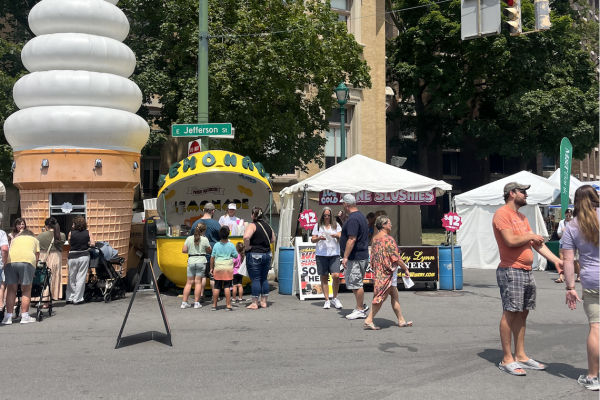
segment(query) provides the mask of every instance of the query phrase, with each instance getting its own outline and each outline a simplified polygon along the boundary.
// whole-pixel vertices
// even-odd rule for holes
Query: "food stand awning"
[[[294,210],[293,193],[304,191],[305,187],[307,191],[318,192],[327,190],[339,193],[356,193],[362,191],[366,191],[378,193],[390,193],[402,190],[409,192],[423,192],[435,190],[437,196],[443,195],[445,191],[453,189],[451,185],[443,181],[435,180],[358,154],[305,180],[284,189],[280,192],[281,200],[279,230],[277,248],[289,245],[291,237],[292,217]],[[416,222],[420,225],[420,216]]]

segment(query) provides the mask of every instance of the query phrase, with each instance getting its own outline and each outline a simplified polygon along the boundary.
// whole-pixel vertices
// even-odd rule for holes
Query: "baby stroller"
[[[36,320],[40,322],[44,320],[43,307],[44,304],[48,305],[47,311],[48,313],[48,317],[52,317],[52,308],[51,283],[52,276],[50,268],[47,267],[46,263],[40,261],[36,269],[32,284],[31,294],[31,298],[40,298],[37,303]],[[21,285],[19,284],[17,288],[17,299],[13,313],[13,320],[19,318],[21,314],[22,298],[22,294]],[[0,318],[4,318],[6,305],[0,312]],[[42,296],[47,288],[49,294],[46,296]]]
[[[92,258],[97,257],[97,265],[95,268],[95,273],[91,274],[85,287],[84,298],[86,302],[103,300],[107,303],[111,301],[113,297],[125,298],[126,290],[126,286],[123,280],[122,265],[125,259],[118,256],[118,253],[107,242],[96,242],[96,246],[90,250]],[[115,270],[115,266],[118,266],[118,270]]]

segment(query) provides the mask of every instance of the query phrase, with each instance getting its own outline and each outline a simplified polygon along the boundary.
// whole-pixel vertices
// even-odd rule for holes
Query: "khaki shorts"
[[[598,289],[583,289],[583,295],[584,309],[587,316],[590,324],[595,323],[600,323],[599,291]]]

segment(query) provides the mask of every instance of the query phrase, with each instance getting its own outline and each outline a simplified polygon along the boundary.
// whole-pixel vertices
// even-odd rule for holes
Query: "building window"
[[[352,0],[331,0],[331,8],[339,14],[338,21],[345,21],[348,27],[348,32],[352,31],[351,30],[351,17],[350,19],[352,4]]]
[[[85,193],[50,193],[50,216],[56,218],[60,226],[61,232],[68,236],[68,232],[72,231],[73,219],[78,216],[82,216],[86,219],[87,210],[86,203],[86,197]],[[63,206],[66,203],[70,203],[72,207],[71,211],[67,213],[63,211]]]
[[[489,157],[490,167],[490,173],[497,174],[503,174],[504,172],[504,156],[498,155],[492,155]]]
[[[443,159],[443,175],[448,175],[457,176],[459,175],[458,168],[459,157],[459,153],[447,153],[442,155]]]
[[[156,198],[158,193],[159,189],[157,182],[159,181],[160,177],[159,169],[160,167],[160,159],[156,158],[144,158],[142,161],[143,166],[142,183],[142,189],[143,199],[147,199]]]
[[[549,157],[544,154],[542,154],[542,167],[543,171],[550,171],[554,172],[556,169],[556,161],[555,157]]]

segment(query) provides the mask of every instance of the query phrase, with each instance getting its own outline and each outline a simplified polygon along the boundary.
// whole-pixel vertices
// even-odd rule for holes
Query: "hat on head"
[[[235,203],[229,203],[228,208],[230,210],[237,210],[237,207]]]
[[[527,190],[532,186],[530,185],[526,185],[520,184],[516,182],[510,182],[504,186],[504,194],[506,194],[517,189],[523,190]]]
[[[204,205],[204,212],[215,210],[215,208],[214,204],[209,202]]]
[[[351,194],[347,194],[343,196],[342,202],[345,204],[352,205],[356,205],[356,201],[355,197]]]

